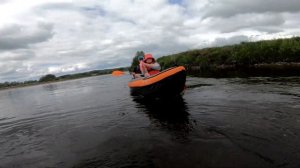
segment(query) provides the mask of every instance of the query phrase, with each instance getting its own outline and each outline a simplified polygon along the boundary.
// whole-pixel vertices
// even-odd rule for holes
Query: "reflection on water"
[[[193,126],[189,118],[188,106],[184,99],[180,96],[170,99],[137,99],[133,98],[133,100],[137,103],[135,107],[146,113],[152,123],[156,125],[166,129],[171,132],[177,137],[175,138],[186,138],[186,137],[191,130],[192,130]]]
[[[163,99],[132,99],[137,103],[136,107],[140,109],[145,109],[145,112],[148,114],[150,118],[154,118],[162,122],[175,123],[184,123],[188,122],[188,114],[189,116],[187,103],[185,101],[182,97],[175,97],[177,98],[167,99],[169,100]]]
[[[45,84],[47,85],[42,85],[42,88],[45,89],[45,90],[50,92],[53,91],[57,90],[58,88],[57,84]]]

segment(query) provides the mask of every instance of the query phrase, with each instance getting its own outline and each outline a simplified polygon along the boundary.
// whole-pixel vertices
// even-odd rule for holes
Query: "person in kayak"
[[[143,61],[140,61],[140,69],[142,73],[146,77],[150,77],[148,76],[154,75],[160,72],[161,68],[158,62],[156,62],[156,61],[152,55],[153,54],[145,54]]]
[[[132,74],[134,79],[137,78],[144,77],[140,69],[140,65],[136,65],[138,66],[134,67]],[[144,57],[145,56],[140,56],[137,58],[139,62],[142,61],[143,61]]]

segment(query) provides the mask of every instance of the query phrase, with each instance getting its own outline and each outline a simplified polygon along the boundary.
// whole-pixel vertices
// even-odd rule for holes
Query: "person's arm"
[[[159,65],[156,61],[154,64],[150,64],[144,63],[145,66],[151,68],[155,70],[161,70],[161,68],[160,63]]]
[[[142,61],[140,61],[140,69],[142,74],[146,76],[149,76],[147,69],[145,64],[147,64]]]

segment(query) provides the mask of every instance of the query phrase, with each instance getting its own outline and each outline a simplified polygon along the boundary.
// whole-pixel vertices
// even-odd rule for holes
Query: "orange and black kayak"
[[[128,87],[129,86],[131,91],[131,95],[135,96],[150,97],[170,97],[174,96],[179,95],[183,92],[185,88],[186,76],[186,71],[184,67],[183,66],[179,66],[177,67],[173,67],[165,70],[157,74],[147,77],[134,79],[128,83]]]

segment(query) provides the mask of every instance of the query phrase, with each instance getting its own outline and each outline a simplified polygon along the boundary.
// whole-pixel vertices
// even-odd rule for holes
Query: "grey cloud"
[[[259,30],[260,32],[261,30],[269,32],[270,33],[274,32],[276,30],[277,32],[281,30],[278,27],[283,25],[286,22],[281,14],[267,13],[269,14],[245,14],[231,17],[227,19],[219,18],[211,18],[211,26],[210,24],[211,29],[219,30],[221,33],[225,33],[234,32],[243,29]]]
[[[2,38],[6,36],[10,36],[21,32],[22,31],[22,27],[19,25],[10,25],[5,27],[1,29],[0,30],[0,35]]]
[[[0,60],[1,62],[12,61],[21,61],[19,62],[27,60],[32,59],[35,57],[35,53],[31,50],[27,49],[19,49],[21,50],[16,50],[4,52],[0,52]]]
[[[7,0],[0,0],[0,4],[3,4],[7,2]]]
[[[94,7],[90,8],[92,7],[82,7],[80,8],[81,10],[84,14],[88,14],[88,16],[96,16],[100,15],[101,16],[105,16],[107,12],[102,7],[98,6]]]
[[[233,16],[238,14],[251,13],[257,13],[276,12],[274,13],[281,12],[291,12],[291,13],[300,11],[300,1],[298,0],[290,0],[286,1],[280,0],[254,0],[250,1],[232,0],[225,0],[221,1],[217,0],[210,0],[208,4],[205,7],[206,11],[204,17],[228,17]]]
[[[9,72],[5,73],[0,73],[1,77],[0,75],[0,81],[1,83],[7,81],[11,82],[14,81],[22,82],[28,80],[36,80],[36,76],[35,78],[30,77],[29,74],[30,73],[22,72],[16,72],[15,70],[11,69]]]
[[[255,27],[254,29],[259,31],[260,32],[265,32],[269,34],[273,34],[282,32],[285,31],[281,28],[277,27],[266,27],[260,26],[262,27]]]
[[[0,42],[0,50],[13,50],[23,48],[27,48],[30,46],[29,45],[46,41],[52,37],[53,35],[52,31],[53,27],[51,24],[38,23],[35,28],[33,24],[31,27],[28,27],[20,25],[14,25],[6,26],[5,28],[1,29],[0,30],[0,37],[1,35]]]
[[[22,81],[27,80],[29,79],[32,72],[30,69],[31,62],[35,57],[35,53],[29,49],[19,49],[19,50],[0,52],[0,82],[7,81]]]
[[[35,7],[37,8],[34,9],[39,10],[52,10],[50,11],[55,10],[71,10],[76,9],[74,5],[71,3],[61,2],[63,3],[49,3]]]
[[[94,7],[88,6],[83,5],[85,4],[80,4],[63,2],[61,3],[49,3],[41,5],[38,6],[34,8],[34,11],[37,13],[44,15],[44,12],[47,11],[52,11],[50,12],[57,11],[70,11],[77,12],[87,17],[96,17],[103,16],[106,14],[106,10],[102,7],[98,5],[92,6]]]
[[[69,3],[64,2],[60,3],[49,3],[45,4],[35,7],[35,11],[38,13],[41,13],[45,11],[59,11],[57,10],[64,11],[75,11],[84,15],[86,15],[89,17],[91,16],[96,17],[99,15],[105,15],[105,9],[104,9],[100,6],[89,7],[85,7],[83,4]]]
[[[3,79],[9,79],[7,78],[11,79],[16,78],[16,73],[17,75],[16,68],[21,66],[19,62],[15,62],[7,61],[8,62],[4,62],[0,63],[0,80]]]
[[[158,58],[160,56],[177,53],[183,51],[188,50],[189,48],[189,46],[185,44],[180,43],[173,39],[162,39],[162,41],[158,43],[156,43],[146,44],[141,47],[141,50],[144,49],[146,53],[147,52],[151,52],[155,58]]]
[[[215,41],[211,43],[210,46],[223,46],[228,45],[237,44],[241,42],[246,42],[250,41],[250,38],[248,36],[240,35],[239,36],[235,36],[228,38],[217,38],[214,40]]]
[[[15,66],[11,65],[13,64],[9,64],[5,63],[7,64],[1,64],[0,73],[1,76],[6,76],[11,74],[15,72]]]

